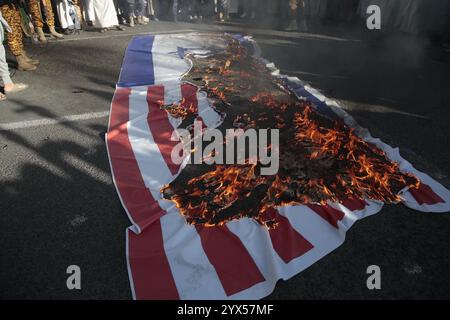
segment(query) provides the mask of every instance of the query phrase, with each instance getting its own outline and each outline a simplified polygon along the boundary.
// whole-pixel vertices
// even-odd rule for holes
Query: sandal
[[[0,101],[2,101],[7,100],[7,99],[6,95],[0,92]]]

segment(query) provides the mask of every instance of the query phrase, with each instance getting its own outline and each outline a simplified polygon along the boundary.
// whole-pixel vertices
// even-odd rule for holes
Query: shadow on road
[[[2,298],[68,298],[106,298],[127,299],[131,298],[126,269],[124,231],[129,224],[112,184],[104,141],[95,132],[106,131],[106,122],[103,118],[100,123],[87,123],[86,126],[73,123],[63,123],[49,131],[36,128],[0,132],[1,141],[0,160],[3,168],[0,183],[0,219],[3,230],[1,234],[2,249],[0,253],[0,285]],[[66,287],[66,268],[72,264],[80,265],[82,273],[82,291],[69,291]],[[22,109],[49,118],[57,117],[48,109],[34,105],[24,105]]]

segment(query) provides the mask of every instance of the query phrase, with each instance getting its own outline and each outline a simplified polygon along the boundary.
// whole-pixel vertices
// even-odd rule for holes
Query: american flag
[[[127,48],[119,80],[112,103],[107,138],[107,145],[113,178],[119,196],[132,224],[126,231],[126,256],[133,299],[260,299],[271,293],[279,279],[287,280],[307,268],[342,244],[347,230],[358,220],[379,212],[383,203],[369,200],[359,201],[351,200],[323,205],[287,206],[270,212],[280,225],[271,231],[248,218],[232,221],[221,227],[203,227],[188,225],[174,204],[161,199],[160,188],[175,179],[185,166],[172,163],[170,155],[176,142],[170,140],[172,133],[181,123],[159,107],[161,103],[168,104],[181,101],[198,106],[199,116],[207,128],[217,127],[221,122],[221,117],[211,106],[207,98],[192,85],[182,83],[180,79],[189,68],[182,55],[189,50],[202,52],[212,37],[199,34],[167,34],[135,37]],[[415,174],[423,182],[417,190],[403,190],[401,194],[402,202],[410,208],[428,212],[450,212],[450,192],[426,174],[418,171],[399,155],[399,151],[372,137],[336,104],[297,79],[280,75],[273,64],[267,63],[268,67],[298,95],[313,102],[318,110],[340,117],[362,137],[385,151],[390,159],[399,163],[401,170]],[[247,37],[235,36],[242,44],[252,49],[256,56],[260,52],[253,40]]]

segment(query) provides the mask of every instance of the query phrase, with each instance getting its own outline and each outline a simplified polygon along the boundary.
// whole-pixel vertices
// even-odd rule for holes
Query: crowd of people
[[[276,21],[272,26],[289,31],[308,31],[310,25],[318,22],[349,23],[366,15],[366,7],[371,4],[378,4],[382,9],[383,24],[407,32],[415,33],[420,25],[424,30],[425,23],[435,25],[449,33],[450,9],[448,0],[434,0],[432,6],[428,0],[0,0],[0,37],[2,41],[6,38],[9,49],[17,61],[17,70],[28,71],[36,70],[39,61],[30,57],[23,48],[24,36],[37,43],[46,44],[48,36],[54,39],[59,39],[84,30],[95,30],[105,32],[111,29],[124,31],[124,26],[146,25],[150,20],[157,21],[161,19],[179,21],[197,22],[207,20],[218,20],[224,22],[232,18],[241,19],[257,24],[263,21]],[[0,92],[0,100],[6,99],[6,94],[23,90],[28,86],[24,84],[15,84],[11,81],[5,56],[5,49],[3,45],[0,49],[0,78],[3,82],[4,94]]]

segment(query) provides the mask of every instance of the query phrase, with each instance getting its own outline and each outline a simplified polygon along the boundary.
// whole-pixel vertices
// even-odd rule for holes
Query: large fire
[[[304,204],[324,204],[328,201],[341,202],[347,199],[371,199],[389,203],[399,202],[398,192],[407,187],[418,187],[419,182],[416,177],[401,172],[397,163],[389,161],[383,151],[361,139],[340,120],[332,119],[315,111],[310,102],[300,100],[257,59],[253,58],[237,41],[231,40],[226,50],[207,57],[188,56],[194,66],[183,80],[199,87],[214,101],[215,108],[227,114],[227,120],[223,122],[222,128],[249,128],[262,129],[275,128],[280,130],[280,169],[277,175],[265,176],[259,174],[259,164],[207,166],[201,170],[184,170],[180,177],[162,189],[163,197],[174,202],[188,223],[209,226],[222,225],[231,220],[243,217],[251,217],[270,228],[276,227],[276,223],[271,219],[268,208]],[[197,109],[191,107],[183,108],[181,102],[170,106],[162,106],[173,116],[185,119],[190,115],[196,116]]]

